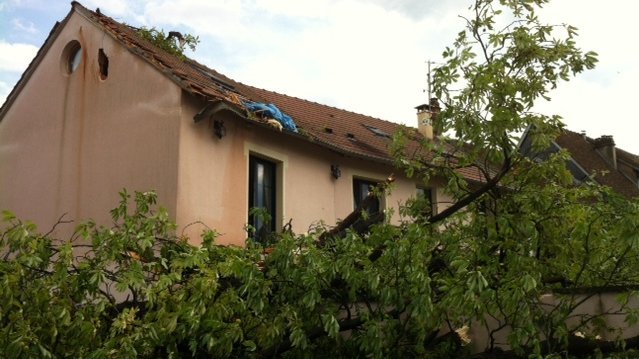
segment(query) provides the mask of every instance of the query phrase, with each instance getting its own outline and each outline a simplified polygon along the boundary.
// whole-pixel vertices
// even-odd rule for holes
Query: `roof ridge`
[[[573,131],[566,128],[561,129],[567,133],[584,137],[585,135],[585,139],[589,144],[593,145],[593,143],[596,139],[602,137],[600,136],[596,138],[595,138],[588,136],[585,132],[583,133]],[[630,155],[639,159],[639,155],[637,155],[622,148],[616,145],[615,146],[616,150],[624,153]],[[601,135],[604,136],[606,135]]]
[[[381,118],[326,104],[295,96],[282,93],[272,90],[262,88],[241,82],[234,79],[206,64],[185,55],[185,59],[184,62],[201,70],[205,70],[213,72],[216,75],[223,77],[223,80],[227,80],[248,88],[254,90],[263,91],[267,92],[316,105],[354,115],[361,116],[384,123],[389,126],[396,127],[406,126],[405,127],[413,128],[415,127],[387,120]],[[91,15],[99,17],[104,17],[115,23],[128,28],[135,32],[135,27],[129,24],[122,22],[102,13],[98,13],[90,9],[76,1],[72,1],[72,7],[79,7],[83,11],[89,12]],[[135,34],[139,40],[162,52],[163,52],[172,57],[174,56],[168,53],[150,41],[137,34]],[[100,25],[104,27],[104,24],[98,24]]]
[[[394,122],[377,117],[360,113],[345,109],[330,105],[325,104],[315,101],[295,96],[282,93],[272,90],[262,88],[240,82],[237,82],[245,86],[256,90],[268,92],[281,96],[284,96],[289,98],[306,102],[312,104],[321,106],[340,111],[359,116],[363,116],[372,119],[380,121],[395,126],[404,126],[412,128],[412,126],[408,126],[403,124]]]
[[[583,138],[588,144],[592,145],[596,138],[591,137],[587,135],[585,131],[581,132],[577,132],[572,130],[570,130],[564,127],[562,130],[563,131],[568,134],[578,136]]]
[[[618,147],[616,147],[616,149],[625,153],[631,155],[635,157],[639,157],[639,156],[633,153]]]

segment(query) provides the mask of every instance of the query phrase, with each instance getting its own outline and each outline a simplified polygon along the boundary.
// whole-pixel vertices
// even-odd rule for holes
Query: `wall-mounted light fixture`
[[[223,138],[226,134],[226,128],[225,128],[223,120],[216,119],[213,124],[214,130],[215,135],[220,139]]]
[[[341,177],[341,169],[340,171],[339,165],[332,164],[331,167],[331,174],[334,179],[339,179],[337,178]]]

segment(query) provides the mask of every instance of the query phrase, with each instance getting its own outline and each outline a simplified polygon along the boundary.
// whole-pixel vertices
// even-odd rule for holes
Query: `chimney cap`
[[[441,109],[437,98],[431,98],[428,104],[422,104],[418,106],[414,107],[420,112],[427,111],[436,112],[440,110]]]
[[[428,104],[422,104],[414,108],[418,110],[418,112],[429,111],[430,109],[430,105]]]
[[[615,146],[615,143],[612,135],[602,135],[602,136],[594,140],[594,144],[595,148],[600,148],[608,146]]]

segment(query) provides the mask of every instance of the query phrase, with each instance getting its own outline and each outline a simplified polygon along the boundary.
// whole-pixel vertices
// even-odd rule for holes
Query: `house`
[[[305,232],[320,221],[332,226],[353,211],[372,185],[395,175],[394,190],[379,201],[379,209],[390,209],[419,192],[431,194],[435,210],[449,202],[436,181],[425,186],[394,168],[387,146],[398,124],[239,83],[191,59],[181,60],[140,37],[135,29],[73,1],[69,14],[55,26],[0,110],[0,208],[13,210],[20,218],[31,219],[43,230],[52,226],[63,213],[67,219],[93,218],[99,223],[110,224],[108,210],[117,204],[117,192],[122,189],[157,192],[161,203],[192,238],[198,238],[202,224],[220,231],[220,243],[241,245],[246,237],[246,223],[279,231],[289,221],[295,233]],[[265,207],[275,219],[269,223],[261,223],[259,218],[248,215],[251,207]],[[430,119],[434,103],[418,108],[421,120]],[[421,132],[432,137],[429,121],[422,121]],[[270,118],[280,115],[287,120],[284,125]],[[468,177],[479,176],[479,171],[463,170]],[[391,221],[400,220],[395,210]]]
[[[605,135],[595,139],[589,137],[584,133],[578,133],[564,129],[559,136],[553,141],[550,148],[540,153],[534,153],[531,148],[531,139],[528,131],[523,135],[520,144],[521,152],[532,158],[543,158],[552,153],[565,149],[572,156],[566,165],[574,177],[575,184],[593,180],[602,185],[610,187],[618,193],[629,199],[639,197],[639,156],[635,155],[616,147],[613,136]]]

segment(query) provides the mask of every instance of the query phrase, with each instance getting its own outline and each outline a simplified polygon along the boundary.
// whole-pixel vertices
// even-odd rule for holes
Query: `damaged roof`
[[[89,10],[74,0],[71,10],[65,19],[54,27],[40,50],[10,94],[0,111],[0,119],[41,59],[41,56],[49,47],[73,12],[78,13],[110,35],[130,51],[144,59],[188,93],[202,97],[208,101],[220,101],[239,114],[248,114],[243,102],[250,101],[274,104],[293,119],[300,130],[300,135],[283,131],[284,135],[300,137],[344,155],[352,156],[389,164],[394,163],[388,148],[392,136],[402,125],[306,100],[250,86],[236,81],[206,66],[188,58],[183,60],[161,49],[138,35],[135,29],[100,13]],[[463,168],[458,171],[469,180],[483,181],[483,177],[477,168]]]

